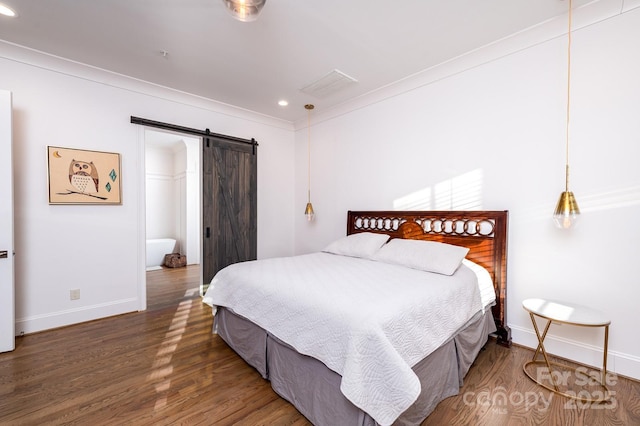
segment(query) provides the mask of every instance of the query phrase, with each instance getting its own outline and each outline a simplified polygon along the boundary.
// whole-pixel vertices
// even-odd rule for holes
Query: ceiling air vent
[[[334,69],[323,77],[305,86],[300,90],[304,93],[311,95],[317,98],[323,98],[336,92],[354,83],[357,83],[357,80],[338,70]]]

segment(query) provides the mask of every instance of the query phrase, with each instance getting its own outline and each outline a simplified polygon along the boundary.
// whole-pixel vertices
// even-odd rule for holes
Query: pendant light
[[[556,225],[560,228],[570,228],[574,226],[580,214],[580,211],[573,193],[569,189],[569,134],[570,112],[570,96],[571,64],[571,39],[572,17],[572,0],[569,0],[568,27],[567,71],[567,96],[566,119],[566,153],[565,176],[565,190],[561,194],[553,215]]]
[[[312,221],[315,215],[312,204],[310,200],[310,149],[311,138],[310,123],[311,112],[314,108],[314,104],[306,104],[305,108],[308,112],[308,201],[306,205],[304,213],[308,221]]]
[[[229,13],[236,19],[243,22],[249,22],[257,20],[259,14],[266,2],[266,0],[223,0],[224,3]]]

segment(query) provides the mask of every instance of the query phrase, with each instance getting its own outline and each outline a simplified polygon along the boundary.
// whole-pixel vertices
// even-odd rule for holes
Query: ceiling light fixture
[[[569,191],[569,134],[570,112],[570,97],[571,65],[571,42],[572,20],[572,0],[569,0],[568,27],[567,71],[567,94],[566,117],[566,145],[565,184],[565,191],[561,194],[554,212],[554,220],[557,226],[564,229],[574,226],[580,214],[580,211],[577,202],[573,193]]]
[[[284,107],[289,105],[288,101],[283,99],[283,100],[278,101],[278,105]]]
[[[227,10],[236,19],[243,22],[249,22],[257,20],[258,16],[265,4],[267,0],[223,0]]]
[[[4,15],[10,17],[15,17],[16,15],[15,11],[14,11],[7,6],[3,4],[0,4],[0,15]]]
[[[308,112],[308,201],[306,205],[304,214],[309,222],[313,220],[315,215],[312,204],[310,200],[310,144],[311,140],[310,131],[310,120],[311,112],[314,108],[314,104],[306,104],[305,108]]]

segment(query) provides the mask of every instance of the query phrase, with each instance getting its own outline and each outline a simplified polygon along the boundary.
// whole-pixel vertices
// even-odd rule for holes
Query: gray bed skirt
[[[265,378],[269,380],[274,391],[291,403],[315,426],[372,426],[377,424],[370,416],[351,403],[340,391],[341,376],[316,359],[299,353],[290,346],[253,323],[227,309],[218,307],[214,321],[214,330],[228,345]],[[397,419],[394,425],[419,425],[435,408],[438,403],[446,398],[457,394],[465,376],[479,352],[487,341],[488,335],[497,329],[490,311],[485,315],[477,315],[451,339],[413,367],[420,380],[422,391],[416,402]]]

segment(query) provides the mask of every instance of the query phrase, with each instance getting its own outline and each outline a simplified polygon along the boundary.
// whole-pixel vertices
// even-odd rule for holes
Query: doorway
[[[145,163],[145,246],[146,250],[145,265],[147,283],[152,282],[154,286],[158,286],[158,280],[149,279],[152,271],[163,269],[164,254],[173,253],[180,253],[185,256],[191,275],[199,272],[201,253],[201,180],[200,139],[189,135],[150,129],[144,129]],[[148,306],[153,303],[150,299],[166,293],[156,288],[151,289],[147,286],[146,296]]]
[[[145,167],[146,145],[146,132],[161,129],[173,135],[177,134],[185,138],[198,138],[200,155],[197,165],[200,188],[198,198],[199,229],[200,279],[200,295],[203,295],[215,272],[232,263],[257,259],[257,152],[258,142],[254,139],[245,139],[213,133],[207,129],[203,131],[166,123],[159,122],[132,116],[131,123],[141,125],[139,151],[143,171]],[[139,205],[138,236],[139,234],[138,258],[141,260],[146,258],[146,197],[145,176],[138,180],[140,193],[144,195]],[[138,293],[140,310],[145,310],[147,306],[146,267],[139,260]]]
[[[14,223],[13,200],[13,178],[12,155],[13,144],[12,139],[12,93],[0,89],[0,144],[3,154],[0,158],[0,218],[3,218],[0,222],[0,352],[14,351],[15,347],[15,287],[14,272],[15,268],[14,259]]]

